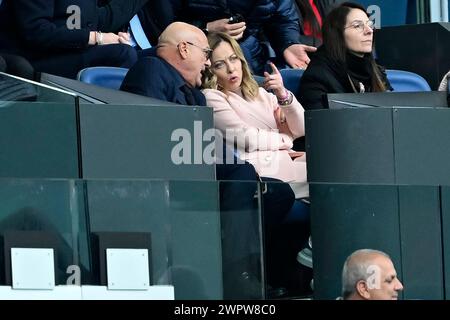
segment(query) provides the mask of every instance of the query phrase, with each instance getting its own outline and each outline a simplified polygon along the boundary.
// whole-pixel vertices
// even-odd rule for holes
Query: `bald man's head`
[[[202,72],[210,65],[209,56],[209,45],[206,37],[202,30],[189,24],[181,22],[174,22],[167,27],[162,33],[159,38],[157,48],[157,55],[173,66],[181,75],[189,86],[194,87],[201,87]]]
[[[158,40],[158,46],[163,46],[167,44],[177,45],[180,41],[194,41],[199,40],[203,38],[206,39],[206,37],[202,31],[198,28],[192,25],[182,22],[174,22],[169,25],[161,34]]]
[[[365,299],[369,300],[376,299],[396,299],[398,296],[398,291],[402,291],[403,287],[401,283],[397,278],[396,270],[389,256],[385,253],[381,251],[368,249],[354,251],[345,261],[342,274],[342,294],[345,299]]]
[[[383,252],[382,251],[367,249],[362,249],[356,251],[349,256],[348,260],[348,264],[349,266],[353,266],[360,265],[366,263],[373,263],[374,260],[381,256],[383,256],[389,258],[389,256]]]

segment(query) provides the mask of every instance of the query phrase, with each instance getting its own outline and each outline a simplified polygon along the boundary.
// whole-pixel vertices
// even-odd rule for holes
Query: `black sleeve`
[[[276,51],[277,56],[283,57],[283,51],[292,44],[300,43],[300,35],[299,16],[292,0],[273,0],[274,5],[276,6],[276,10],[269,21],[264,26],[264,32],[267,36],[273,49]]]
[[[112,32],[117,33],[118,31],[125,30],[129,22],[133,17],[136,14],[151,0],[110,0],[106,5],[99,8],[98,17],[99,15],[99,30],[105,32]]]
[[[158,38],[162,32],[170,23],[174,22],[176,18],[175,13],[179,5],[181,5],[180,1],[158,0],[151,0],[140,10],[139,14],[139,18],[142,25],[145,33],[151,44],[154,46],[157,44]]]
[[[54,21],[55,0],[13,0],[16,17],[15,17],[21,33],[28,44],[39,46],[39,49],[46,48],[83,48],[88,46],[89,36],[90,29],[81,29],[69,30],[66,24],[56,25]]]
[[[326,84],[319,78],[311,74],[310,75],[304,74],[302,77],[300,84],[299,101],[302,105],[305,110],[320,109],[326,108],[324,101],[325,97],[329,91]]]

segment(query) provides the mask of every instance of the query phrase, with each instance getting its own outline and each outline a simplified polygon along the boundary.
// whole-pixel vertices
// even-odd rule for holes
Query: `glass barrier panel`
[[[81,197],[83,186],[82,182],[70,180],[34,180],[0,179],[0,235],[4,244],[1,249],[0,259],[4,261],[9,259],[9,249],[16,246],[49,247],[54,248],[55,252],[56,285],[65,285],[75,269],[81,272],[81,278],[86,275],[85,266],[89,264],[88,257],[79,253],[87,252],[88,244],[84,202]],[[11,274],[6,274],[5,264],[1,264],[0,268],[2,268],[0,285],[10,285]],[[5,245],[10,243],[10,247]]]
[[[256,182],[113,180],[37,180],[0,178],[0,235],[4,240],[10,236],[8,232],[42,232],[52,239],[51,245],[56,249],[57,284],[66,284],[71,275],[68,268],[75,266],[80,268],[82,285],[104,285],[100,259],[101,238],[106,236],[118,243],[128,241],[130,234],[144,234],[150,236],[150,269],[151,283],[155,285],[174,285],[176,299],[263,299],[269,296],[270,291],[266,283],[266,265],[270,259],[264,256],[265,239],[264,232],[271,231],[271,224],[278,224],[284,215],[276,211],[285,210],[266,201],[273,201],[273,195],[285,191],[286,184],[260,184]],[[0,284],[6,285],[5,269],[2,263]],[[4,261],[5,253],[0,255]]]
[[[76,103],[77,95],[61,89],[29,80],[3,73],[0,72],[0,107],[8,106],[8,102],[18,101],[41,102]]]

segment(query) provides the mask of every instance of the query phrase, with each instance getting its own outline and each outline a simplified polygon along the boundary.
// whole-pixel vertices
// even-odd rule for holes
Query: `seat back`
[[[299,92],[300,86],[300,80],[304,72],[304,70],[298,69],[293,69],[288,68],[284,69],[279,70],[282,77],[285,88],[290,91],[297,97]],[[264,81],[264,77],[255,75],[252,77],[254,77],[260,87],[263,86]]]
[[[264,83],[265,78],[263,76],[253,75],[253,77],[260,87],[262,87]]]
[[[304,70],[298,69],[281,69],[280,72],[282,76],[285,88],[292,92],[297,98],[299,93],[300,87],[300,82],[302,75],[303,77]]]
[[[430,87],[426,80],[418,74],[406,71],[398,70],[386,70],[387,76],[388,79],[395,92],[414,92],[427,91],[431,91]]]
[[[129,69],[124,68],[114,67],[90,67],[82,70],[78,73],[78,80],[86,83],[117,90],[119,89]]]

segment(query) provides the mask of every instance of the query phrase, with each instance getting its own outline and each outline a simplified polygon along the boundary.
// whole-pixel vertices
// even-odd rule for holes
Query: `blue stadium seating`
[[[87,83],[113,89],[119,89],[128,69],[113,67],[90,67],[80,71],[78,75],[78,80]],[[424,78],[417,74],[410,72],[398,70],[387,70],[387,75],[395,92],[432,91],[431,90],[430,86]],[[297,95],[299,90],[300,80],[305,70],[295,69],[282,69],[280,72],[282,76],[285,87],[296,95]],[[262,77],[255,76],[255,77],[260,86],[264,78]]]
[[[253,75],[254,78],[260,87],[262,87],[264,82],[264,78],[265,79],[263,76]]]
[[[78,74],[78,80],[86,83],[117,90],[119,89],[129,69],[124,68],[112,67],[91,67],[81,70]]]
[[[396,92],[404,92],[427,91],[432,91],[429,85],[425,79],[419,75],[411,72],[398,70],[387,70],[387,76],[392,86]],[[300,80],[305,70],[295,69],[281,69],[280,72],[282,76],[285,87],[292,92],[297,96],[298,92],[299,92]]]
[[[304,72],[304,70],[298,69],[281,69],[280,72],[282,76],[285,87],[290,91],[297,97],[299,92],[300,86],[300,80]]]
[[[414,92],[427,91],[431,91],[430,87],[426,80],[418,74],[406,71],[396,70],[386,70],[387,76],[395,92]]]
[[[288,69],[281,69],[280,72],[282,76],[284,85],[285,85],[286,89],[287,89],[294,93],[296,97],[299,91],[300,81],[300,80],[304,72],[304,70],[296,69],[292,69],[286,68]],[[264,77],[262,76],[254,76],[254,77],[260,87],[262,85],[264,81]]]

